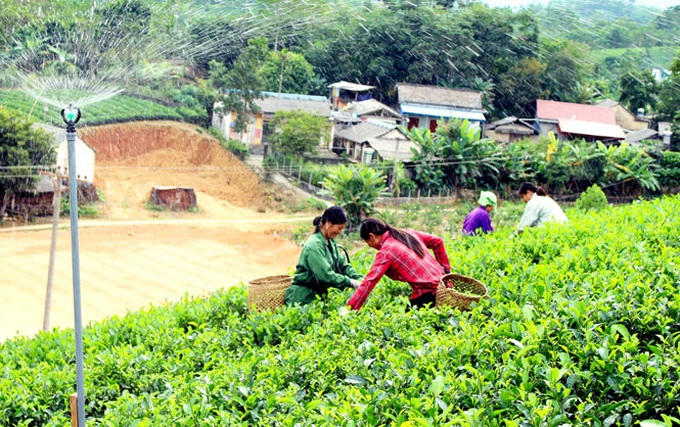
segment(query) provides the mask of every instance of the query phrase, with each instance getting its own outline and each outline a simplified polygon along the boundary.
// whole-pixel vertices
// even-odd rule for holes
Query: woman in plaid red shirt
[[[367,245],[379,251],[370,270],[348,303],[352,309],[359,310],[362,306],[375,286],[384,274],[391,279],[409,283],[413,291],[409,299],[412,307],[421,307],[427,304],[434,305],[436,297],[437,287],[442,276],[450,271],[450,264],[442,239],[436,236],[414,230],[405,230],[394,228],[376,218],[367,218],[362,223],[360,229],[360,235]],[[428,249],[433,251],[434,255]]]

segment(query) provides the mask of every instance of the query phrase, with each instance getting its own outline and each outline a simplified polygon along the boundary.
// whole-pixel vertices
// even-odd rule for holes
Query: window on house
[[[409,117],[408,122],[408,130],[410,130],[415,127],[416,128],[420,127],[419,126],[419,118],[415,117]]]

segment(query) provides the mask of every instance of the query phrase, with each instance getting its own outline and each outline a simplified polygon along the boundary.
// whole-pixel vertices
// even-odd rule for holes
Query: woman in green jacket
[[[339,205],[327,208],[322,215],[314,219],[313,224],[315,228],[314,232],[306,241],[301,252],[293,279],[291,284],[285,293],[284,300],[286,305],[301,304],[309,304],[318,298],[325,299],[329,288],[343,289],[348,288],[357,288],[361,282],[362,278],[340,252],[334,238],[341,234],[348,221],[345,211]]]

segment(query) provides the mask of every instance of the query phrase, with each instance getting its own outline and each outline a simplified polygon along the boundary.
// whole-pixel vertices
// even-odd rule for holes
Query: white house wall
[[[212,126],[220,131],[220,132],[225,138],[229,138],[230,136],[229,134],[231,122],[231,114],[226,115],[221,113],[214,113],[212,120]]]
[[[93,183],[94,181],[95,153],[93,149],[86,144],[81,139],[76,139],[75,148],[75,153],[76,173],[77,179]],[[62,173],[68,171],[69,160],[68,155],[68,143],[66,139],[57,146],[57,158],[56,163]]]

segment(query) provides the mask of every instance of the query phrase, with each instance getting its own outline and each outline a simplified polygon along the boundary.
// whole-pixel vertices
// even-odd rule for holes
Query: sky
[[[493,7],[517,7],[526,5],[532,3],[538,3],[547,4],[549,0],[481,0],[486,4]],[[635,0],[635,4],[639,6],[654,7],[662,9],[673,6],[680,6],[680,0]]]

